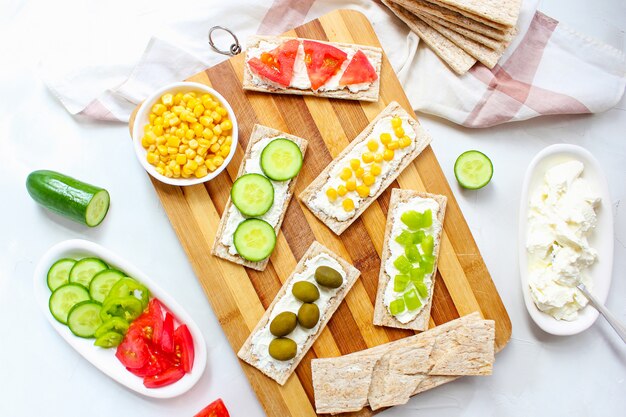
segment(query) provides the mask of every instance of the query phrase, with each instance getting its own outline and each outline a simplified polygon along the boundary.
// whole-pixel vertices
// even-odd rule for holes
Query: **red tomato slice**
[[[316,90],[327,82],[340,68],[342,64],[347,58],[347,54],[341,50],[335,47],[330,45],[304,39],[303,43],[305,55],[305,62],[309,78],[311,82],[311,87]]]
[[[182,368],[173,366],[167,369],[161,373],[153,376],[148,376],[144,378],[144,386],[148,388],[158,388],[172,384],[176,382],[182,378],[185,374],[185,372]]]
[[[362,83],[370,83],[375,81],[378,77],[376,71],[373,67],[365,54],[359,49],[354,55],[343,74],[339,82],[340,86]]]
[[[250,69],[259,76],[282,86],[289,87],[292,77],[294,64],[299,44],[298,40],[289,40],[271,51],[262,53],[260,58],[251,58],[248,62]]]
[[[163,323],[161,339],[161,349],[165,352],[171,353],[174,352],[174,320],[172,315],[168,312],[167,312]]]
[[[136,369],[145,366],[149,359],[150,354],[148,348],[141,332],[136,328],[131,327],[126,334],[122,342],[117,348],[115,355],[126,368]]]
[[[183,370],[186,372],[190,372],[193,366],[195,352],[194,351],[193,339],[186,325],[182,324],[176,329],[174,333],[175,356],[180,359],[180,362]]]
[[[147,347],[149,356],[147,362],[143,367],[135,369],[127,368],[130,372],[139,377],[154,376],[173,366],[174,366],[175,359],[173,355],[164,353],[158,348],[147,342]]]
[[[147,341],[151,341],[160,346],[161,339],[163,328],[163,311],[161,303],[156,299],[154,298],[150,301],[148,309],[141,314],[136,320],[132,322],[130,328],[136,328],[140,329],[143,336]]]
[[[218,399],[210,404],[199,412],[193,417],[231,417],[223,402],[222,399]]]

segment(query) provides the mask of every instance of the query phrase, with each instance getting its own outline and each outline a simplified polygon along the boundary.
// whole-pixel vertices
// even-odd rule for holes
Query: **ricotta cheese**
[[[575,287],[580,283],[591,289],[592,283],[586,269],[597,261],[597,253],[589,244],[588,239],[596,225],[596,208],[600,202],[600,198],[587,181],[580,177],[585,167],[581,162],[574,160],[554,166],[546,172],[543,183],[532,195],[529,206],[526,245],[528,256],[529,288],[533,299],[539,309],[560,320],[576,320],[578,311],[586,306],[589,300]]]
[[[270,180],[274,188],[274,203],[267,213],[261,216],[255,217],[267,221],[273,228],[277,225],[281,217],[285,201],[288,197],[289,181],[276,181]],[[233,242],[233,236],[236,229],[246,218],[232,203],[227,214],[227,221],[221,239],[221,243],[228,247],[229,254],[234,255],[238,254]],[[260,157],[263,150],[269,143],[280,137],[271,137],[262,139],[253,145],[251,151],[249,158],[245,160],[244,170],[242,175],[253,173],[264,175],[260,165]]]
[[[294,341],[298,347],[298,355],[307,341],[309,337],[316,334],[327,318],[329,303],[346,283],[346,273],[338,262],[328,254],[322,253],[306,261],[304,270],[294,275],[282,298],[278,300],[273,307],[267,324],[254,335],[251,342],[252,346],[252,353],[259,361],[259,368],[280,370],[289,369],[298,356],[288,361],[280,361],[271,357],[268,351],[270,342],[276,338],[270,332],[269,328],[272,321],[278,314],[287,311],[297,314],[302,303],[291,294],[294,283],[301,281],[309,281],[318,287],[320,294],[319,299],[314,302],[319,307],[320,315],[318,323],[311,329],[305,329],[299,325],[286,337]],[[328,266],[339,272],[343,279],[343,284],[339,288],[333,289],[324,287],[317,284],[314,276],[316,269],[321,266]]]
[[[432,235],[435,239],[433,253],[437,253],[438,249],[439,241],[438,237],[442,229],[442,225],[437,216],[439,209],[439,205],[436,200],[430,198],[414,197],[408,201],[398,204],[390,215],[392,216],[392,228],[388,244],[390,254],[384,266],[384,271],[390,278],[385,289],[383,301],[386,308],[389,310],[389,305],[397,298],[414,287],[411,283],[404,292],[400,293],[394,291],[394,277],[401,273],[394,265],[394,260],[405,253],[404,247],[394,239],[401,234],[403,230],[408,229],[400,219],[402,214],[407,211],[412,210],[421,213],[429,209],[432,211],[432,223],[430,227],[426,229],[422,229],[426,235]],[[418,309],[411,311],[407,309],[394,317],[404,325],[414,319],[425,307],[432,296],[433,284],[433,275],[436,271],[424,276],[424,283],[428,290],[427,297],[422,297],[418,295],[422,304]],[[424,254],[420,245],[418,245],[421,254]]]
[[[391,123],[393,116],[388,116],[380,119],[374,126],[370,135],[358,144],[336,164],[329,174],[328,179],[322,189],[312,200],[310,204],[314,208],[340,221],[345,221],[354,216],[365,198],[361,198],[357,193],[351,192],[342,197],[338,197],[334,202],[330,202],[326,194],[328,188],[336,188],[345,182],[339,176],[343,168],[348,167],[351,159],[361,159],[363,153],[368,152],[367,144],[369,140],[377,140],[380,149],[384,149],[384,145],[380,141],[380,135],[385,132],[396,138]],[[396,149],[393,160],[381,162],[381,174],[377,176],[374,183],[370,187],[370,196],[376,195],[386,178],[396,172],[403,158],[414,150],[416,146],[416,132],[411,126],[408,117],[401,117],[402,125],[405,131],[405,135],[411,139],[411,143],[408,147]],[[346,198],[351,198],[354,202],[355,209],[351,211],[343,210],[342,201]]]

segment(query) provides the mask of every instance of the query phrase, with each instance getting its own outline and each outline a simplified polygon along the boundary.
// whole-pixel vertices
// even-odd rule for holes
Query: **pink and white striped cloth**
[[[602,112],[614,106],[623,94],[626,83],[626,59],[621,51],[583,36],[536,10],[538,0],[524,0],[518,24],[519,34],[506,51],[499,64],[491,70],[477,63],[465,76],[456,76],[429,48],[419,44],[419,38],[380,3],[367,0],[274,0],[272,4],[262,5],[252,0],[230,0],[219,7],[202,8],[190,19],[178,19],[163,33],[155,34],[134,68],[101,64],[95,72],[93,64],[80,68],[79,61],[69,77],[66,63],[63,71],[44,62],[44,77],[48,86],[71,113],[95,119],[125,122],[136,105],[153,90],[166,83],[183,79],[226,58],[211,51],[206,41],[207,27],[217,24],[226,26],[235,32],[242,42],[253,33],[278,34],[339,7],[356,9],[366,14],[371,20],[385,50],[404,87],[415,110],[436,115],[468,127],[484,127],[551,114],[574,114]],[[106,80],[123,79],[123,70],[129,71],[124,82],[106,86]],[[102,84],[102,90],[94,95],[94,85]],[[200,0],[181,0],[192,4]],[[91,45],[87,38],[85,47]]]

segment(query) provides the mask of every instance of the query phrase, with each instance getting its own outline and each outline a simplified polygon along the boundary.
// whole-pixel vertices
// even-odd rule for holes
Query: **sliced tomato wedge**
[[[180,363],[184,372],[190,372],[193,366],[195,353],[194,350],[193,340],[187,326],[183,324],[176,329],[174,333],[175,356],[180,359]]]
[[[139,377],[154,376],[173,366],[174,366],[175,358],[170,354],[165,354],[158,348],[147,342],[148,356],[148,361],[143,367],[134,369],[132,368],[127,368],[130,372]]]
[[[304,40],[303,42],[307,72],[311,83],[311,87],[316,90],[325,84],[331,77],[337,73],[343,63],[347,58],[347,54],[341,50],[333,46],[318,42],[308,40]]]
[[[354,55],[343,74],[338,85],[343,86],[362,83],[370,83],[375,81],[378,77],[375,69],[374,69],[366,55],[359,49]]]
[[[160,347],[160,345],[163,329],[164,320],[163,319],[163,309],[161,304],[157,299],[153,298],[149,303],[148,309],[141,314],[136,320],[131,323],[131,327],[140,329],[143,336],[147,341],[151,341]]]
[[[131,327],[118,347],[115,355],[126,368],[136,369],[141,368],[147,364],[150,354],[145,340],[140,330],[136,328]]]
[[[299,45],[298,41],[294,39],[285,42],[269,52],[263,52],[259,58],[255,57],[248,60],[248,64],[251,70],[259,76],[279,85],[286,87],[290,85],[293,74],[294,63]]]
[[[178,381],[185,375],[185,371],[179,367],[173,366],[158,374],[153,376],[149,376],[145,377],[143,382],[145,387],[150,388],[158,388],[172,384]]]
[[[222,400],[223,399],[218,399],[210,404],[199,412],[193,417],[231,417],[225,405]]]
[[[163,351],[169,353],[174,352],[174,319],[172,315],[167,311],[163,325],[162,330],[161,341],[160,346]]]

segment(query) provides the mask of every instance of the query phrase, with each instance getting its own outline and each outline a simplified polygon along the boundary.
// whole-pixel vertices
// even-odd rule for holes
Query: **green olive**
[[[320,314],[319,309],[317,305],[312,303],[303,303],[298,312],[298,323],[303,327],[307,329],[312,329],[318,323]]]
[[[312,283],[307,281],[299,281],[294,284],[292,290],[292,294],[299,300],[306,303],[310,303],[316,301],[320,296],[318,288]]]
[[[277,337],[285,336],[292,332],[295,328],[297,324],[297,316],[292,312],[286,311],[277,315],[272,321],[270,325],[270,330],[271,334]]]
[[[287,361],[295,357],[297,352],[297,346],[295,342],[289,338],[281,337],[282,338],[277,338],[271,341],[268,349],[270,356],[277,360],[282,361]]]
[[[330,267],[326,266],[321,266],[316,269],[315,274],[315,279],[317,283],[325,287],[332,288],[338,288],[342,285],[343,279],[340,273],[334,269]]]

